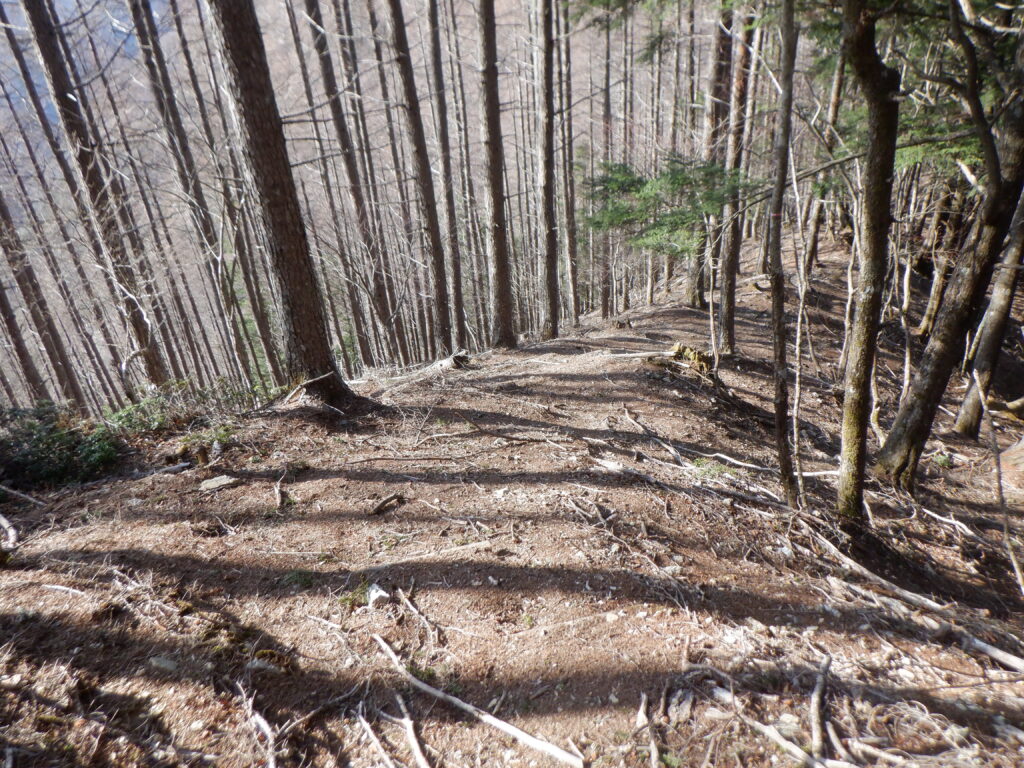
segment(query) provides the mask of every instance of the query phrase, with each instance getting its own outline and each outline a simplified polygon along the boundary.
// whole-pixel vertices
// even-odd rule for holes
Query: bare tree
[[[495,11],[494,0],[480,0],[478,15],[479,19],[481,62],[481,99],[483,107],[483,138],[486,150],[487,193],[489,208],[488,224],[492,279],[492,342],[497,346],[512,349],[517,346],[514,324],[513,305],[504,186],[504,153],[501,123],[501,106],[498,85],[498,72]]]
[[[248,180],[262,215],[270,264],[280,296],[284,354],[287,373],[295,380],[307,382],[307,390],[334,408],[347,412],[363,405],[363,401],[343,381],[330,346],[319,287],[299,203],[258,20],[252,0],[209,0],[220,38],[224,62],[233,86],[236,123],[247,165]]]
[[[865,0],[845,0],[843,11],[844,56],[854,71],[868,106],[867,156],[865,160],[857,294],[853,321],[848,331],[838,495],[838,514],[854,525],[863,524],[863,485],[866,460],[866,435],[871,406],[871,388],[883,291],[888,268],[888,243],[891,214],[891,197],[899,115],[900,73],[884,63],[876,48],[877,11]]]

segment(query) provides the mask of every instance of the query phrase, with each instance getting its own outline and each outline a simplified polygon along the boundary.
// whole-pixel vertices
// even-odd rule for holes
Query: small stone
[[[152,667],[158,670],[169,673],[176,672],[178,668],[178,663],[169,658],[162,656],[155,656],[148,659],[148,664]]]
[[[190,724],[189,729],[192,731],[198,731],[202,730],[207,726],[203,720],[196,720]]]
[[[608,699],[609,703],[614,705],[619,703],[620,700],[618,698],[615,694],[609,694]]]
[[[790,713],[784,713],[779,718],[775,725],[780,734],[789,739],[793,739],[798,737],[800,733],[800,722],[798,717]]]
[[[283,671],[281,668],[263,659],[256,658],[249,661],[246,665],[246,669],[253,671],[265,671],[279,673]]]
[[[367,590],[366,596],[367,598],[367,606],[372,609],[376,608],[378,603],[388,604],[391,600],[391,594],[378,584],[374,582]]]
[[[223,475],[208,479],[202,482],[199,487],[199,491],[214,491],[231,487],[238,484],[241,481],[237,478],[226,475]]]
[[[0,678],[0,688],[11,689],[18,687],[22,683],[23,677],[21,674],[15,674],[13,675],[7,676]]]

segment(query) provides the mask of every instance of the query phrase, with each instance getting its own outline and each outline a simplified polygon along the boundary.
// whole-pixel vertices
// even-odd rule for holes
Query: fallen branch
[[[946,613],[946,607],[928,598],[904,589],[867,569],[842,552],[838,548],[825,538],[807,528],[813,539],[817,542],[844,565],[859,575],[884,587],[907,602],[918,607],[944,614]]]
[[[964,649],[978,652],[1012,670],[1024,673],[1024,659],[987,643],[967,632],[951,625],[948,621],[941,622],[929,616],[921,615],[915,617],[931,632],[937,634],[948,634],[956,638]],[[874,600],[888,605],[899,614],[905,616],[906,612],[901,603],[895,599],[872,593],[853,584],[841,582],[850,590],[863,596],[870,595]],[[875,581],[905,594],[923,600],[927,599],[902,590],[889,582],[864,569],[857,572]],[[940,606],[933,610],[945,619],[953,618]],[[919,608],[926,606],[908,599],[901,594],[905,601]]]
[[[409,746],[419,768],[431,768],[430,764],[423,752],[416,734],[414,724],[407,706],[403,698],[399,694],[395,694],[395,698],[402,714],[401,723],[404,728]]]
[[[735,715],[750,728],[773,742],[790,757],[808,768],[858,768],[853,764],[842,760],[820,759],[809,754],[799,747],[782,736],[774,726],[763,724],[744,714],[739,708],[739,703],[733,693],[717,686],[712,691],[712,697],[721,704],[732,706]]]
[[[372,635],[374,639],[399,673],[412,686],[471,715],[477,719],[509,735],[525,746],[547,755],[560,762],[579,768],[584,768],[585,763],[582,759],[548,742],[531,735],[512,725],[499,719],[479,708],[429,685],[409,672],[385,640],[378,635]]]
[[[252,699],[246,693],[241,684],[237,682],[236,687],[240,695],[251,726],[256,734],[256,740],[259,744],[259,736],[262,735],[266,743],[264,747],[266,755],[266,768],[276,768],[276,735],[269,723],[255,708]]]
[[[4,485],[0,485],[0,490],[4,493],[27,502],[40,506],[45,506],[45,503],[33,497],[10,488]]]
[[[465,368],[469,366],[470,357],[465,352],[461,350],[449,356],[407,374],[391,378],[389,385],[375,391],[371,396],[375,399],[382,395],[416,382],[421,379],[442,375],[446,372]]]
[[[440,638],[440,633],[438,629],[412,602],[402,589],[398,588],[396,592],[403,604],[419,619],[426,629],[429,637],[432,643],[437,644]]]
[[[365,733],[387,767],[388,768],[396,768],[395,764],[384,748],[379,739],[368,722],[366,720],[361,711],[357,711],[357,718]]]
[[[825,754],[825,736],[823,727],[824,715],[824,697],[828,672],[832,661],[831,656],[826,654],[820,665],[816,683],[810,699],[810,715],[812,738],[812,753],[815,758],[823,758]]]
[[[395,492],[389,495],[376,504],[367,514],[369,516],[374,516],[380,514],[385,511],[388,506],[396,501],[398,506],[405,502],[405,497],[400,493]]]

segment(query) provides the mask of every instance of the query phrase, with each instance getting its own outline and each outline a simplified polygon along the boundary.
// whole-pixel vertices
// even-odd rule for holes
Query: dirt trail
[[[947,611],[920,610],[888,589],[843,569],[815,535],[830,492],[828,474],[807,478],[808,509],[797,515],[779,505],[772,447],[766,298],[749,282],[739,298],[739,358],[723,362],[719,386],[693,360],[665,366],[628,353],[663,352],[676,343],[704,349],[707,316],[669,303],[628,313],[621,328],[586,325],[572,337],[474,357],[467,369],[405,380],[366,380],[359,389],[395,406],[392,412],[361,424],[338,424],[299,403],[241,421],[225,452],[212,466],[55,492],[41,509],[7,504],[4,512],[24,530],[26,542],[0,578],[0,735],[16,765],[348,765],[415,764],[404,731],[381,714],[400,715],[393,693],[401,691],[432,765],[546,765],[550,760],[404,684],[372,638],[381,635],[417,677],[598,765],[651,765],[652,743],[662,765],[774,765],[786,760],[757,724],[770,727],[797,749],[813,750],[812,691],[824,680],[824,711],[839,746],[824,738],[830,756],[867,765],[913,757],[915,765],[1020,765],[1024,741],[1024,684],[981,651],[961,648],[966,634],[1022,656],[1022,613],[990,499],[984,450],[955,445],[955,466],[927,465],[923,502],[949,524],[876,487],[870,497],[879,534],[920,567],[896,573],[878,551],[864,563],[912,592],[932,595]],[[818,364],[806,359],[800,444],[805,472],[833,470],[839,407],[825,380],[843,306],[841,264],[825,265],[809,307]],[[236,482],[219,491],[200,491],[201,481],[225,474]],[[824,656],[832,660],[827,678],[818,673]],[[648,725],[636,715],[645,699]]]

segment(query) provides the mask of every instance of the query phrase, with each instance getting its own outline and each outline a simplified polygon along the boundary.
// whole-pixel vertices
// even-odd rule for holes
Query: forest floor
[[[8,766],[189,765],[246,766],[417,765],[396,693],[406,708],[427,765],[438,766],[553,766],[552,758],[411,685],[377,643],[378,635],[412,675],[594,766],[759,766],[797,764],[818,747],[832,764],[1020,766],[1024,759],[1024,605],[1004,544],[1004,523],[1019,542],[1024,526],[1020,493],[1007,478],[1008,505],[997,507],[986,446],[948,438],[945,413],[923,463],[918,501],[870,483],[875,545],[846,542],[829,522],[834,476],[807,477],[805,508],[797,513],[780,504],[773,437],[767,283],[745,280],[739,289],[738,355],[722,362],[719,385],[704,373],[698,356],[675,363],[660,355],[677,343],[705,350],[708,317],[663,297],[606,325],[591,318],[563,339],[473,356],[465,369],[363,381],[357,388],[394,408],[357,424],[333,419],[299,401],[236,420],[224,451],[214,462],[174,474],[124,475],[101,483],[40,494],[41,506],[9,502],[1,510],[22,532],[23,544],[0,575],[0,749]],[[800,409],[802,469],[826,474],[837,467],[839,407],[831,382],[845,305],[845,261],[833,251],[813,279],[807,310],[817,363],[805,359]],[[884,328],[878,398],[889,414],[899,393],[904,338],[897,322]],[[136,471],[185,456],[195,436],[164,434],[139,443]],[[1020,438],[1021,426],[1000,422],[1002,448]],[[202,490],[203,481],[229,476],[220,490]]]

